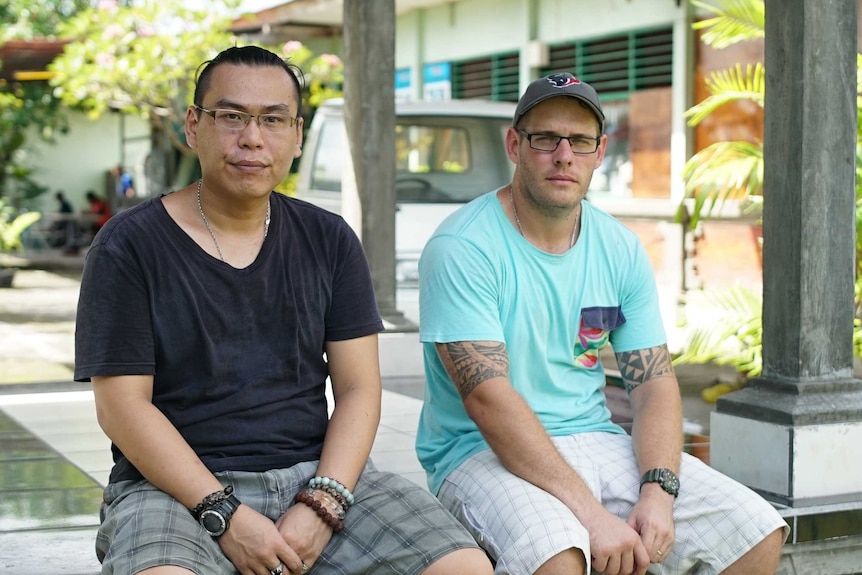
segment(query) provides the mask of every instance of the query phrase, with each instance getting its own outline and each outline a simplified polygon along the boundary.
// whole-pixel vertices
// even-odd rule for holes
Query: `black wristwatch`
[[[678,497],[680,484],[679,479],[672,470],[665,468],[655,468],[648,471],[641,477],[640,483],[641,489],[645,483],[655,482],[659,484],[663,490],[675,497]]]
[[[217,503],[211,507],[201,512],[199,520],[200,523],[210,536],[217,538],[224,534],[229,527],[231,517],[240,505],[240,501],[232,494],[225,499]]]

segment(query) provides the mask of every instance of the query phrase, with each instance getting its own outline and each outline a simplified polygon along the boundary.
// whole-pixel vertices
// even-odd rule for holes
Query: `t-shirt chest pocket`
[[[598,351],[608,343],[610,332],[625,323],[625,318],[619,305],[610,307],[594,307],[582,308],[581,313],[578,335],[573,347],[573,356],[576,367],[593,368],[598,362]]]

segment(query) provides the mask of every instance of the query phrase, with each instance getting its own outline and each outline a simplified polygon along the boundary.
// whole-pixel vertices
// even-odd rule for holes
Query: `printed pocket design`
[[[574,345],[573,355],[576,366],[586,368],[594,368],[598,362],[598,351],[608,343],[610,332],[626,322],[620,307],[592,307],[582,309],[581,313],[578,337]]]

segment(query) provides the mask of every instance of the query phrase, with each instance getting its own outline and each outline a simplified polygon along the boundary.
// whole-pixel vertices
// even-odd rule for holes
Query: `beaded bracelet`
[[[206,496],[194,509],[190,510],[195,519],[200,519],[200,515],[206,510],[212,507],[216,504],[228,498],[233,492],[233,486],[229,485],[222,490],[214,492]]]
[[[314,498],[311,491],[302,491],[297,494],[295,498],[295,503],[302,503],[312,508],[321,519],[332,529],[334,533],[340,533],[344,528],[344,523],[335,517],[326,510],[321,502]]]
[[[337,492],[336,489],[330,487],[326,488],[316,487],[318,488],[310,488],[317,492],[323,493],[335,499],[342,508],[346,511],[350,506],[342,493]]]
[[[316,476],[309,480],[308,487],[312,489],[320,488],[326,490],[330,488],[334,489],[336,493],[340,494],[345,500],[347,508],[353,505],[355,500],[354,496],[350,491],[350,490],[337,480],[327,477]]]
[[[319,497],[314,497],[329,509],[329,511],[338,519],[344,519],[346,511],[344,505],[333,496],[325,491],[316,490],[311,491],[312,497],[319,493]]]

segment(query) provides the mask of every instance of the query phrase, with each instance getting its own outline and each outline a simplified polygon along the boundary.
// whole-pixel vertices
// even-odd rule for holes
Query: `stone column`
[[[862,501],[862,382],[853,378],[852,340],[854,307],[855,217],[855,177],[857,0],[766,0],[766,91],[764,153],[763,373],[744,389],[720,398],[711,420],[711,465],[753,488],[772,501],[794,507]]]
[[[361,205],[361,236],[370,267],[378,304],[383,318],[398,329],[415,328],[396,308],[395,287],[395,110],[394,96],[395,8],[395,0],[343,0],[343,27],[345,64],[344,101],[345,121],[358,194]]]

